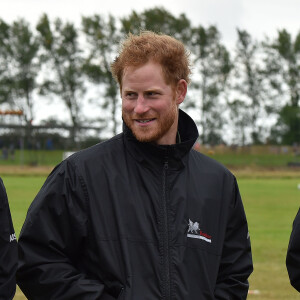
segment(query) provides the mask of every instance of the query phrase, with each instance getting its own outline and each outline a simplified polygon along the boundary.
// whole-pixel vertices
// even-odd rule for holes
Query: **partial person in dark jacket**
[[[291,284],[296,290],[300,292],[300,209],[299,209],[297,214],[293,223],[293,227],[291,235],[287,252],[286,263],[287,268]]]
[[[246,299],[248,290],[248,278],[252,271],[252,262],[247,222],[235,177],[224,166],[192,149],[199,135],[194,120],[178,108],[186,96],[190,73],[188,54],[182,43],[171,37],[143,31],[140,35],[130,35],[124,42],[118,56],[112,66],[112,72],[120,86],[122,102],[123,132],[107,141],[76,153],[58,165],[50,175],[29,209],[27,217],[19,238],[19,254],[20,258],[17,279],[19,285],[28,299],[83,300],[97,299],[152,300],[156,299],[179,300]]]
[[[0,300],[9,300],[14,298],[16,287],[16,281],[17,259],[18,261],[17,252],[17,243],[10,212],[6,191],[3,182],[0,177]]]

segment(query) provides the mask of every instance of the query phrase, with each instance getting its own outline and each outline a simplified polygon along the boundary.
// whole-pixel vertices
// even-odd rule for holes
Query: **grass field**
[[[35,166],[38,165],[47,166],[51,166],[55,165],[61,161],[62,160],[64,151],[62,150],[51,150],[53,151],[42,150],[36,151],[38,150],[25,150],[21,152],[20,150],[16,150],[13,158],[9,156],[6,160],[2,159],[0,161],[0,165],[9,165],[9,166],[13,165],[20,166],[27,165],[31,165]]]
[[[283,176],[286,178],[281,178],[278,174],[273,179],[271,173],[267,173],[268,176],[253,177],[251,172],[240,177],[237,175],[239,185],[248,219],[250,235],[251,237],[254,265],[254,272],[250,278],[250,291],[259,291],[249,295],[248,299],[253,300],[283,300],[300,299],[300,295],[290,286],[285,265],[285,255],[292,226],[292,222],[298,210],[300,201],[300,190],[296,188],[300,181],[300,171],[292,172],[293,176]],[[6,186],[11,208],[15,228],[17,236],[25,219],[27,210],[32,200],[46,178],[46,175],[39,176],[1,175]],[[18,289],[15,300],[24,300],[25,298]]]
[[[234,149],[227,147],[217,146],[213,148],[200,148],[201,152],[209,156],[230,167],[244,167],[248,166],[255,167],[274,167],[278,168],[286,167],[288,163],[293,162],[300,163],[300,156],[295,156],[292,148],[290,147],[260,146],[242,147]],[[10,156],[7,160],[0,159],[0,165],[30,166],[53,166],[60,162],[62,159],[64,152],[63,150],[54,150],[50,151],[44,150],[26,150],[22,152],[16,149],[13,160]]]

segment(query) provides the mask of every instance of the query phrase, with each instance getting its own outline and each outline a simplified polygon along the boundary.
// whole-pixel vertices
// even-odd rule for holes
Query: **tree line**
[[[119,88],[111,76],[110,65],[117,53],[119,43],[129,32],[137,33],[142,29],[165,33],[182,41],[190,51],[193,75],[187,98],[183,105],[184,109],[192,114],[198,125],[201,143],[213,145],[222,143],[239,145],[269,143],[289,145],[300,142],[300,31],[295,38],[285,29],[278,30],[275,38],[266,37],[261,41],[256,40],[246,30],[236,29],[236,43],[233,49],[228,49],[222,41],[221,33],[216,26],[194,26],[184,13],[176,17],[163,8],[156,7],[139,13],[133,11],[127,16],[118,19],[111,15],[96,15],[83,17],[79,26],[58,18],[51,21],[45,13],[34,26],[23,19],[19,19],[9,24],[0,19],[0,105],[23,111],[22,123],[29,128],[34,116],[35,107],[53,96],[64,104],[69,116],[65,122],[54,119],[43,121],[52,124],[67,123],[71,125],[70,135],[72,140],[77,140],[81,126],[97,125],[101,134],[109,132],[113,135],[119,133],[121,126]],[[83,106],[88,106],[92,99],[99,107],[99,116],[91,118],[83,113]],[[92,89],[93,95],[89,93]]]

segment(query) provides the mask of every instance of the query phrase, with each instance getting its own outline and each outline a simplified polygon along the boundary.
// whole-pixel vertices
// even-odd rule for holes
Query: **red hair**
[[[191,82],[189,77],[191,73],[190,67],[189,54],[185,48],[183,43],[170,36],[162,34],[158,34],[148,31],[143,31],[138,35],[129,34],[127,38],[122,42],[120,49],[119,54],[111,65],[111,71],[114,78],[119,84],[121,89],[124,70],[128,67],[138,67],[143,65],[150,61],[160,64],[162,68],[163,74],[167,84],[175,86],[180,79],[184,79],[187,83]]]

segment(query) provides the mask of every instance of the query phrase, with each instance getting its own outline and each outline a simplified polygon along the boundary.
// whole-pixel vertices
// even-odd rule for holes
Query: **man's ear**
[[[187,82],[183,79],[182,79],[178,81],[176,88],[176,103],[177,105],[181,104],[184,100],[187,92]]]

